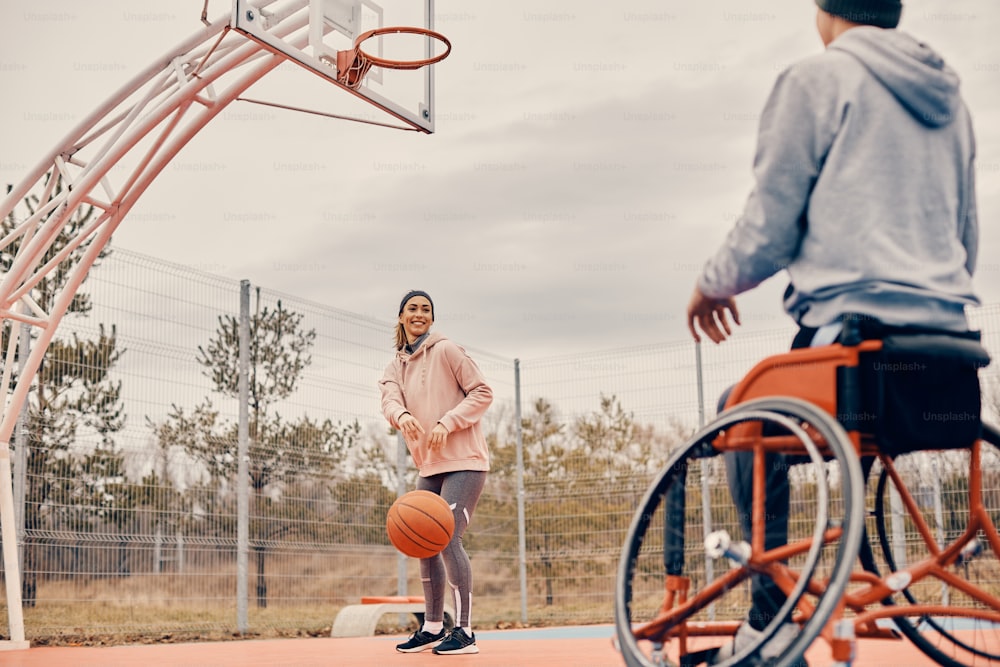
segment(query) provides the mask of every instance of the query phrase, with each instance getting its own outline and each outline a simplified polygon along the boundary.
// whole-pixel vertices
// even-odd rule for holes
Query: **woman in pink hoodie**
[[[405,642],[396,646],[398,651],[408,653],[432,649],[435,654],[478,654],[475,636],[471,629],[472,578],[470,560],[464,548],[462,539],[484,486],[489,466],[489,451],[479,422],[492,401],[492,392],[478,367],[463,348],[436,332],[429,332],[434,320],[434,304],[427,292],[415,290],[406,294],[400,303],[395,340],[396,353],[380,381],[382,411],[391,426],[402,433],[419,474],[417,488],[440,494],[454,510],[455,528],[452,539],[441,553],[419,562],[426,609],[424,625]],[[450,634],[444,631],[444,594],[449,584],[454,598],[456,623]]]

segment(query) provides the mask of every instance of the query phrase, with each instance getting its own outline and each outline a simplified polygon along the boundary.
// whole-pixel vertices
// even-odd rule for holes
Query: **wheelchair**
[[[838,344],[794,350],[762,360],[733,387],[721,413],[676,450],[649,486],[634,515],[619,559],[614,600],[615,640],[627,667],[693,666],[705,664],[797,666],[814,642],[826,642],[835,665],[851,665],[859,637],[912,642],[934,662],[947,667],[1000,664],[1000,539],[993,518],[1000,510],[1000,431],[982,422],[978,370],[990,362],[978,339],[937,332],[897,331],[869,336],[848,317]],[[717,649],[733,637],[751,607],[751,583],[755,580],[781,592],[753,641],[722,660]],[[753,462],[751,512],[743,517],[726,483],[725,452],[749,452]],[[784,465],[790,489],[787,529],[768,536],[767,466]],[[786,623],[796,623],[798,631],[782,651],[765,646]]]

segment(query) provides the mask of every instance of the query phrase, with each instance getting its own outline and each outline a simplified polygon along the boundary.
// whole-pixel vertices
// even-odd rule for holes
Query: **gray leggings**
[[[418,478],[417,489],[431,491],[440,495],[452,506],[455,520],[455,529],[451,540],[442,552],[430,558],[420,560],[420,574],[424,594],[427,621],[444,621],[444,597],[447,585],[451,585],[456,616],[455,623],[461,627],[470,628],[472,596],[472,575],[470,559],[463,546],[463,535],[468,526],[485,484],[487,473],[478,471],[458,471]]]

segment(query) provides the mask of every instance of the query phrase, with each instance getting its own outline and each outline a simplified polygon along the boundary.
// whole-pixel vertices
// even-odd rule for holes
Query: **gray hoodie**
[[[971,288],[978,241],[973,164],[975,149],[971,119],[959,93],[959,78],[933,50],[904,32],[857,26],[840,35],[823,53],[796,63],[779,76],[762,114],[754,166],[755,185],[742,214],[717,254],[708,261],[697,284],[707,297],[735,297],[785,268],[790,278],[784,301],[785,310],[801,325],[819,327],[847,312],[869,315],[892,325],[917,324],[959,331],[968,328],[963,307],[980,303]]]

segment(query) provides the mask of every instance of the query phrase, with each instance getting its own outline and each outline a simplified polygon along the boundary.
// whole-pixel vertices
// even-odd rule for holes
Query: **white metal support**
[[[9,639],[0,641],[0,651],[27,648],[22,610],[21,578],[13,492],[10,442],[19,414],[44,355],[79,286],[117,228],[139,198],[175,155],[210,121],[255,82],[286,60],[230,28],[231,14],[226,14],[178,45],[133,78],[67,134],[0,203],[0,217],[15,215],[18,204],[33,193],[41,198],[37,212],[26,219],[17,221],[13,231],[0,240],[0,249],[16,248],[12,265],[0,275],[0,326],[6,326],[9,338],[0,390],[6,398],[0,418],[0,531],[5,570]],[[301,49],[307,40],[308,2],[301,0],[299,9],[278,21],[272,31]],[[95,207],[94,217],[56,257],[42,265],[42,258],[80,211]],[[58,270],[68,272],[68,279],[46,312],[32,299],[32,290],[43,279]],[[30,352],[13,380],[16,342],[21,334],[34,337]],[[117,187],[108,174],[114,168],[126,175]],[[74,249],[84,249],[75,265],[69,265]],[[261,0],[256,7],[265,9],[274,0]]]

